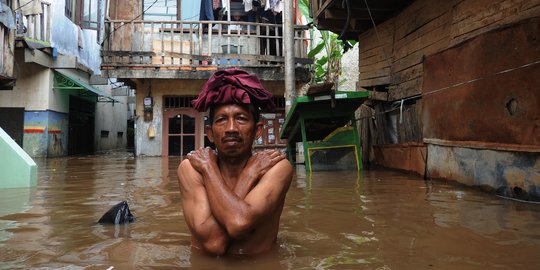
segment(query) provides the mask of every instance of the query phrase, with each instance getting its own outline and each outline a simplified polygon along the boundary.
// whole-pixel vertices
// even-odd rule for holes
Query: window
[[[169,21],[176,20],[177,18],[178,5],[177,1],[182,1],[180,0],[143,0],[143,12],[144,10],[143,19],[146,20],[161,20],[161,21],[165,20]]]
[[[83,5],[82,14],[80,21],[80,25],[82,28],[97,29],[98,29],[98,15],[100,10],[99,8],[101,1],[99,0],[77,0]]]
[[[65,0],[65,15],[72,21],[78,25],[82,28],[89,29],[94,29],[98,30],[100,27],[100,17],[103,0]]]
[[[65,15],[73,21],[73,17],[74,13],[73,14],[74,6],[74,0],[66,0],[65,3]]]

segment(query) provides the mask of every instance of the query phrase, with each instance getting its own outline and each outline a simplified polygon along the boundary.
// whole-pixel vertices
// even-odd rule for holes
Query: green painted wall
[[[15,188],[36,186],[37,180],[37,165],[23,149],[0,127],[0,172],[2,172],[0,176],[0,188]]]

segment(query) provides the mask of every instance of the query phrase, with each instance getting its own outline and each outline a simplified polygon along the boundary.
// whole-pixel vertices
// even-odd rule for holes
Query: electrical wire
[[[124,26],[129,24],[139,18],[147,11],[155,5],[159,0],[155,0],[152,4],[145,9],[143,10],[144,11],[132,19],[128,22],[124,24],[122,24],[111,31],[107,37],[101,42],[100,46],[104,46],[103,45],[109,38],[112,34],[120,28]]]
[[[20,6],[17,8],[12,11],[16,11],[26,6],[35,1],[37,0],[33,0],[31,1],[30,1],[21,6]]]
[[[350,9],[350,0],[344,0],[347,12],[347,15],[345,24],[341,32],[341,33],[338,38],[342,40],[345,34],[347,29],[348,29],[350,22],[350,18],[351,14]]]
[[[461,82],[448,86],[432,90],[427,91],[424,93],[419,94],[398,100],[398,101],[402,102],[422,98],[431,95],[436,94],[443,91],[449,90],[453,88],[483,80],[499,75],[514,71],[525,68],[540,64],[540,60],[535,61],[515,67],[503,70],[484,76]],[[396,110],[400,110],[400,105],[391,109],[368,116],[357,118],[354,120],[362,120],[367,118],[371,118],[377,115],[385,114]]]

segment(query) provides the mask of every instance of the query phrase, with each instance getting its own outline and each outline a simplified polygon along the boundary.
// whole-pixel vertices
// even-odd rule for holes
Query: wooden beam
[[[324,19],[337,19],[345,21],[347,16],[347,9],[329,8],[324,13]],[[351,19],[360,20],[366,20],[371,21],[371,18],[367,9],[351,9]],[[383,20],[388,18],[396,12],[393,10],[388,9],[386,10],[379,10],[375,11],[371,10],[371,14],[375,20]]]
[[[327,0],[321,5],[320,9],[314,11],[317,13],[315,14],[314,19],[318,19],[321,15],[329,6],[333,4],[335,0]]]

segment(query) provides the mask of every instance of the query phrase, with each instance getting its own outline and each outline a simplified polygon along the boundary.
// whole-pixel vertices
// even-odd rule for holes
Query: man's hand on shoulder
[[[248,170],[259,179],[264,175],[273,167],[279,162],[285,158],[285,154],[278,150],[264,150],[262,151],[257,151],[253,153],[248,162],[245,169]]]
[[[217,163],[217,155],[215,151],[208,147],[204,148],[200,148],[195,150],[187,154],[187,158],[189,161],[191,165],[197,172],[201,173],[204,168],[204,166],[206,166],[212,163]]]

